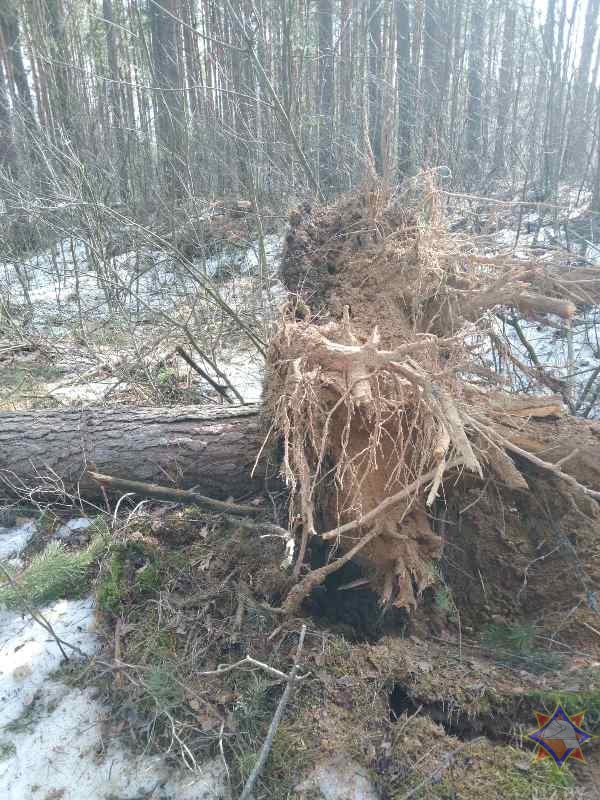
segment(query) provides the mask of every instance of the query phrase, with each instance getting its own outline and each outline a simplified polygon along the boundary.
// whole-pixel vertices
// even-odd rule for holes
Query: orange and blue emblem
[[[569,716],[559,702],[553,714],[549,715],[540,712],[534,711],[538,724],[538,729],[526,736],[537,744],[535,762],[551,757],[561,770],[570,757],[586,763],[581,748],[582,744],[597,737],[581,728],[586,711],[582,711]]]

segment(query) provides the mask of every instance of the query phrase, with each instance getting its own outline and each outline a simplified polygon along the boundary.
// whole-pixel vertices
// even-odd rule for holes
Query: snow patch
[[[28,616],[24,618],[18,613],[5,611],[0,613],[0,729],[20,717],[31,705],[37,691],[42,690],[47,677],[60,666],[62,656],[55,641],[41,625]],[[99,647],[93,628],[93,610],[91,597],[83,600],[59,600],[41,612],[61,639],[77,647],[87,655],[93,654]]]
[[[37,524],[33,521],[27,521],[27,522],[15,528],[11,529],[0,527],[0,560],[5,560],[18,555],[30,540],[35,532]]]
[[[0,611],[0,783],[2,800],[58,798],[62,800],[109,800],[113,798],[153,797],[157,800],[225,800],[229,797],[224,764],[218,759],[211,760],[192,773],[172,766],[160,755],[135,755],[124,749],[118,739],[107,736],[105,723],[110,719],[110,709],[98,702],[93,689],[70,688],[51,676],[61,664],[62,656],[54,638],[31,617],[8,611]],[[98,651],[100,643],[95,631],[93,600],[89,597],[82,600],[59,600],[41,611],[59,638],[89,656]],[[0,529],[0,557],[18,555],[35,531],[36,523],[32,521],[13,529]],[[60,528],[64,535],[89,527],[91,519],[72,519]],[[65,647],[70,656],[75,652]]]
[[[379,794],[370,779],[367,771],[357,763],[347,757],[342,756],[318,764],[309,777],[298,786],[296,790],[301,798],[319,798],[319,800],[379,800]]]
[[[78,531],[85,530],[92,525],[93,520],[88,518],[78,518],[67,521],[64,525],[59,527],[55,534],[58,539],[68,539],[74,531]]]
[[[103,736],[102,721],[110,712],[95,700],[92,689],[71,689],[59,683],[49,681],[44,688],[44,699],[39,710],[41,714],[34,727],[12,735],[9,741],[14,749],[13,757],[0,762],[0,779],[4,800],[23,800],[29,798],[59,797],[63,800],[107,800],[114,797],[125,798],[153,797],[163,800],[216,800],[226,797],[223,768],[218,759],[207,763],[199,774],[185,773],[167,766],[162,756],[134,755],[122,750],[117,741],[108,740]],[[0,748],[4,738],[0,732]]]

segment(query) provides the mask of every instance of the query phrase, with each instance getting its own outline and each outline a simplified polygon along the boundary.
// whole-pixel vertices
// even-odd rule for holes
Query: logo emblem
[[[535,762],[548,758],[552,758],[560,770],[570,757],[586,763],[581,748],[582,744],[596,737],[581,728],[586,711],[582,711],[572,715],[568,715],[559,702],[553,714],[549,715],[534,711],[538,724],[538,729],[526,736],[538,745],[536,755]]]

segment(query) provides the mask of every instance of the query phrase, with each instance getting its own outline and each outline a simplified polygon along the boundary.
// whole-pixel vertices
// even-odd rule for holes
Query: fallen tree
[[[265,471],[264,457],[250,478],[251,469],[267,438],[281,443],[281,473],[289,488],[289,528],[296,538],[294,581],[282,609],[294,613],[312,590],[351,560],[358,562],[383,603],[414,609],[427,588],[453,569],[443,565],[445,543],[462,552],[453,590],[469,604],[474,596],[463,577],[484,585],[485,602],[493,609],[494,586],[503,588],[497,605],[508,612],[534,588],[536,609],[544,607],[544,592],[553,593],[552,582],[544,586],[544,574],[561,575],[568,588],[560,602],[579,604],[594,591],[600,519],[596,502],[600,496],[599,424],[567,416],[562,381],[555,375],[539,375],[538,395],[520,395],[489,363],[489,345],[496,340],[495,312],[508,308],[532,319],[571,319],[578,307],[597,301],[598,270],[575,270],[576,281],[552,268],[477,254],[470,242],[448,232],[435,190],[428,186],[396,196],[380,185],[323,208],[302,207],[292,214],[283,261],[283,279],[292,294],[270,344],[262,430],[255,408],[41,412],[5,415],[0,440],[0,469],[6,486],[17,493],[54,482],[95,494],[99,484],[84,472],[89,469],[116,478],[188,488],[217,498],[242,496],[258,488]],[[497,532],[497,518],[508,519],[515,508],[519,514]],[[321,564],[323,544],[329,553]]]
[[[40,499],[65,494],[78,494],[95,499],[100,493],[100,484],[87,474],[89,469],[117,477],[190,489],[215,498],[241,497],[263,488],[264,459],[251,478],[254,461],[264,438],[256,405],[234,407],[120,408],[103,408],[79,410],[43,410],[3,413],[0,418],[0,494]]]

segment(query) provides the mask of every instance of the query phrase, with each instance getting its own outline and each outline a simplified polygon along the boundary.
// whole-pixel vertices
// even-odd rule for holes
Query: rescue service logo
[[[559,702],[553,714],[549,715],[540,712],[534,711],[538,724],[538,729],[526,736],[537,744],[536,756],[533,763],[549,758],[553,759],[559,769],[563,768],[568,759],[572,758],[587,763],[580,747],[586,742],[597,737],[581,728],[586,711],[581,711],[575,714],[568,715]]]

